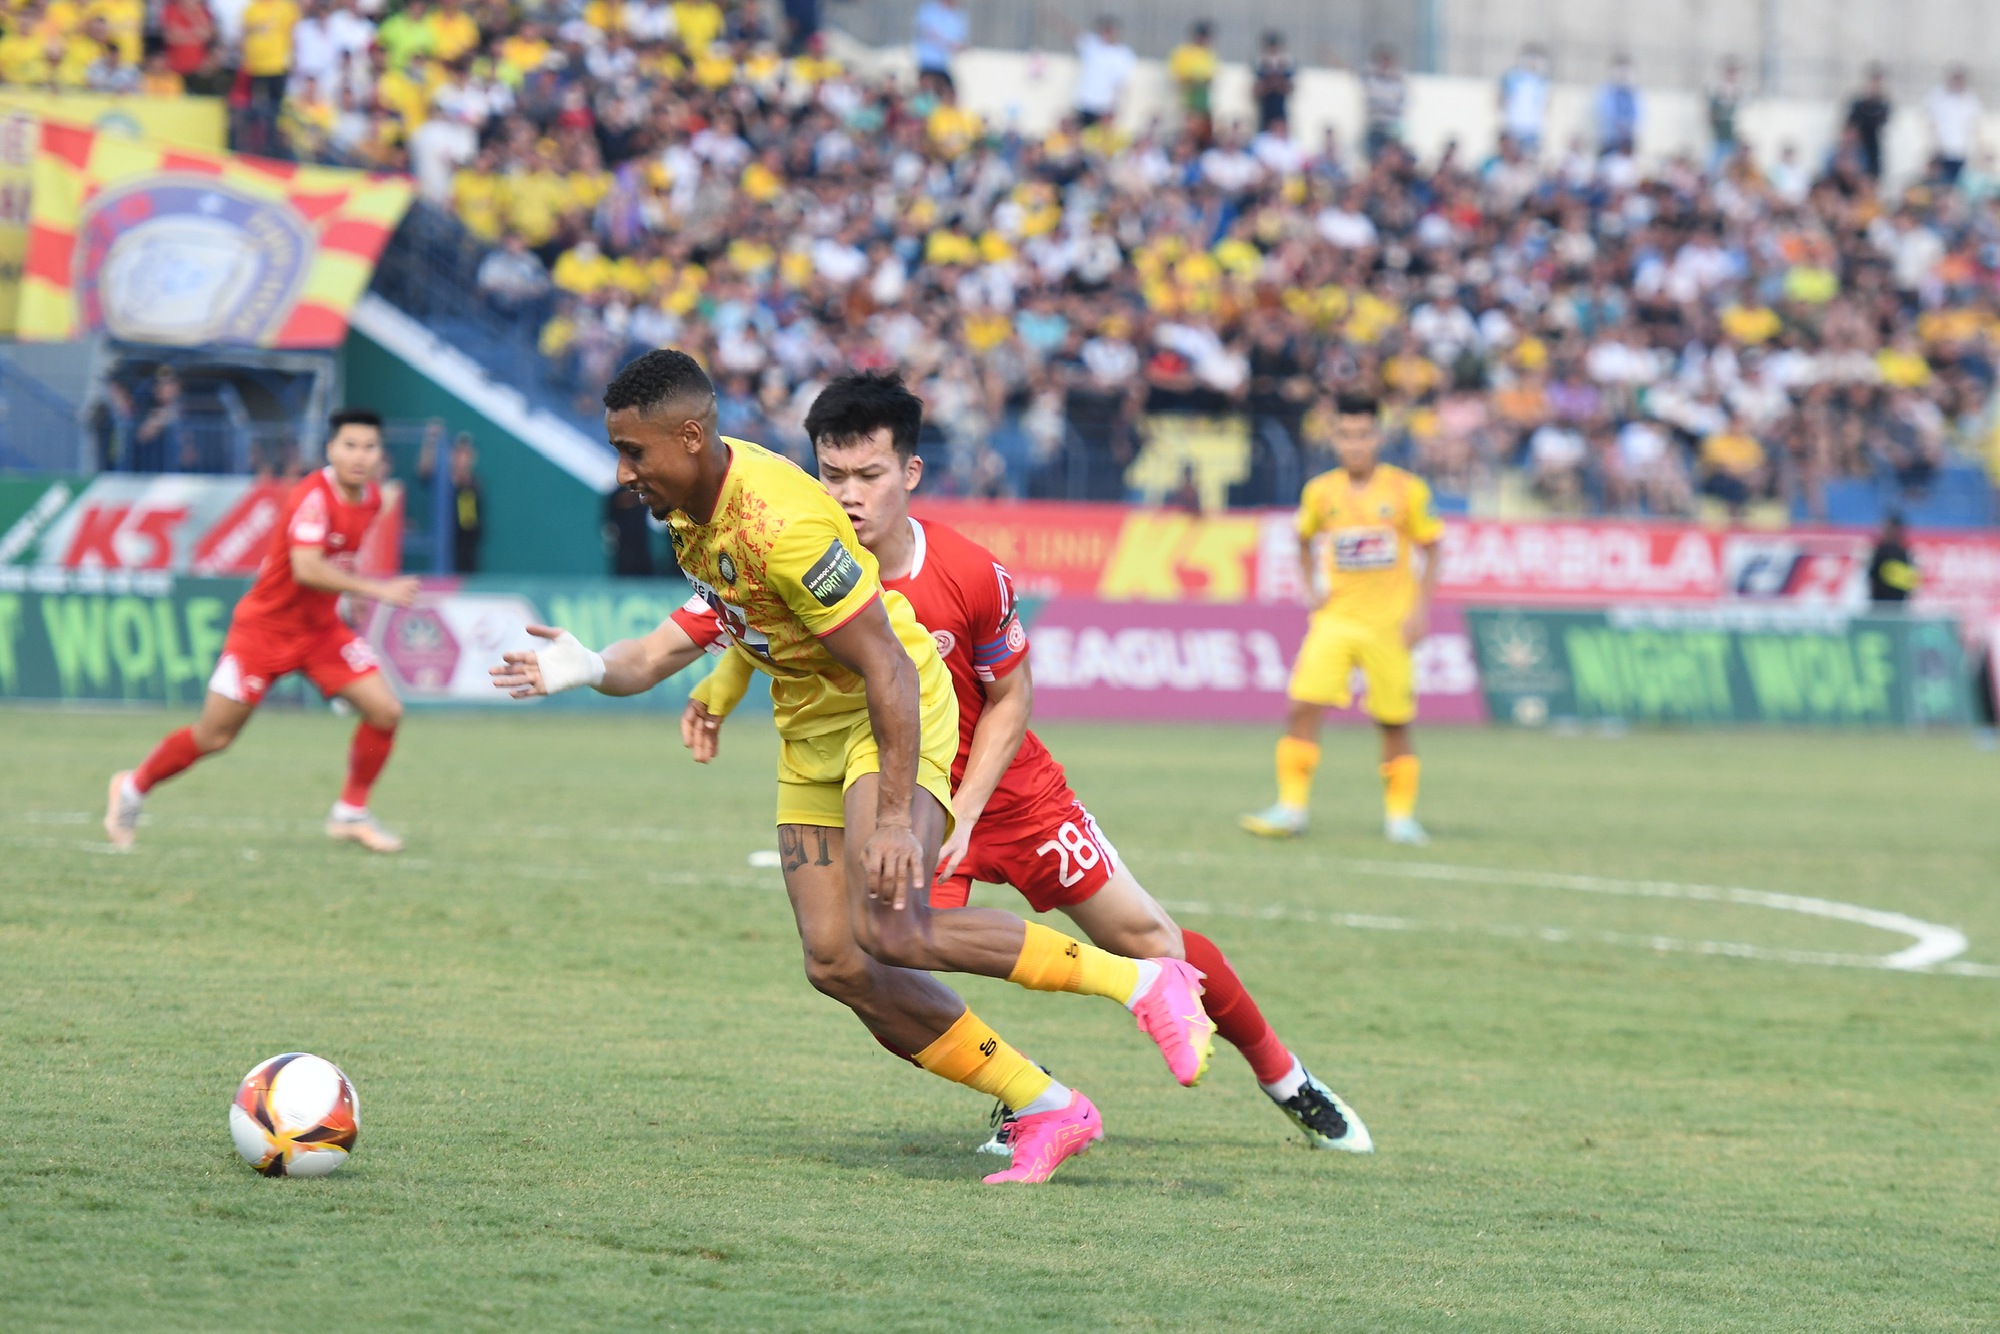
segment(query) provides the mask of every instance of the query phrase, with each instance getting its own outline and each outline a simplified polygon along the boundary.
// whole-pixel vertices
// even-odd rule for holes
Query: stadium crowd
[[[1331,126],[1288,125],[1293,70],[1279,34],[1265,38],[1252,123],[1216,123],[1208,99],[1216,64],[1204,24],[1168,60],[1180,114],[1129,136],[1112,127],[1135,60],[1109,20],[1079,34],[1075,113],[1040,138],[988,123],[958,104],[949,69],[966,29],[956,0],[930,0],[917,10],[918,81],[866,80],[825,54],[813,5],[597,0],[548,10],[463,0],[167,1],[139,48],[140,0],[27,0],[0,49],[0,75],[13,82],[73,82],[81,60],[30,40],[61,25],[98,49],[80,83],[106,61],[232,95],[242,147],[414,175],[423,194],[489,248],[478,283],[493,308],[535,329],[552,378],[586,405],[628,355],[669,343],[697,352],[721,385],[724,430],[803,453],[802,412],[830,372],[899,366],[926,399],[945,489],[968,495],[1119,493],[1149,413],[1246,414],[1254,424],[1246,501],[1326,464],[1330,394],[1357,386],[1381,395],[1398,458],[1427,476],[1446,501],[1509,485],[1554,510],[1672,515],[1800,501],[1813,513],[1829,479],[1860,476],[1919,493],[1985,404],[2000,356],[2000,179],[1944,133],[1979,107],[1957,75],[1927,105],[1940,153],[1924,180],[1890,193],[1880,185],[1882,128],[1892,112],[1878,78],[1854,100],[1837,150],[1813,165],[1736,141],[1734,67],[1707,97],[1716,151],[1643,169],[1631,155],[1640,96],[1620,66],[1598,96],[1598,142],[1541,143],[1548,80],[1533,51],[1501,83],[1505,135],[1490,158],[1419,162],[1400,140],[1405,81],[1386,52],[1365,73],[1365,150],[1350,157]]]

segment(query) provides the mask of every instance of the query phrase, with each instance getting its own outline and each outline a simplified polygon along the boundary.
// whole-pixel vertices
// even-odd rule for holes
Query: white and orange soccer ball
[[[337,1170],[350,1156],[358,1135],[358,1100],[354,1087],[338,1067],[320,1057],[294,1051],[261,1062],[242,1081],[229,1110],[230,1131],[238,1153],[265,1176],[322,1176]]]

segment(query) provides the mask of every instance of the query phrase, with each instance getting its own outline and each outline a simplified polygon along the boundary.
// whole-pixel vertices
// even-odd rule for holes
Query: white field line
[[[1909,937],[1915,942],[1901,950],[1880,956],[1772,948],[1734,942],[1683,941],[1668,937],[1597,933],[1589,937],[1615,944],[1785,962],[1917,972],[1936,971],[1978,976],[2000,976],[2000,966],[1955,962],[1970,945],[1962,931],[1900,913],[1832,900],[1739,887],[1646,880],[1629,880],[1578,874],[1418,862],[1398,862],[1339,858],[1311,860],[1320,867],[1362,875],[1574,891],[1615,896],[1729,903],[1848,922]],[[1232,915],[1308,920],[1297,910],[1275,905],[1262,910],[1228,911]],[[1362,921],[1337,920],[1332,914],[1312,918],[1346,926],[1366,927]],[[1202,853],[1183,853],[1177,859],[1188,864],[1202,859]]]
[[[1970,943],[1962,931],[1900,913],[1832,900],[1748,888],[1438,863],[1309,857],[1307,865],[1370,876],[1562,890],[1615,896],[1727,903],[1843,921],[1910,937],[1914,943],[1894,953],[1879,955],[1789,949],[1726,941],[1690,940],[1667,936],[1499,924],[1474,928],[1397,916],[1328,912],[1286,905],[1216,905],[1189,899],[1163,903],[1174,914],[1312,923],[1362,930],[1465,932],[1557,942],[1583,939],[1611,945],[1784,963],[2000,978],[2000,965],[1960,960]],[[584,838],[596,841],[678,841],[682,832],[672,827],[578,830],[563,826],[495,825],[486,834],[538,840]],[[189,815],[142,819],[142,823],[182,829],[242,833],[291,833],[320,830],[320,821]],[[0,835],[0,843],[105,854],[120,851],[98,841]],[[28,811],[9,816],[11,822],[42,826],[79,826],[96,822],[95,813]],[[650,875],[653,884],[695,884],[714,878],[689,871]],[[549,867],[538,874],[552,880],[597,878],[587,867]],[[1172,859],[1185,865],[1213,859],[1216,855],[1182,851]],[[418,859],[403,859],[414,870]]]

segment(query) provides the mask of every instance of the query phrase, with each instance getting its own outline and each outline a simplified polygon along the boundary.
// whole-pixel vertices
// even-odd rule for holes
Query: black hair
[[[1352,416],[1365,415],[1372,418],[1379,416],[1380,409],[1378,400],[1374,395],[1363,391],[1345,390],[1338,392],[1335,399],[1335,413],[1341,416]]]
[[[905,461],[916,455],[924,405],[896,373],[860,372],[835,377],[818,395],[807,414],[803,427],[816,448],[823,443],[838,445],[858,441],[885,427],[890,429],[894,450]]]
[[[329,438],[350,424],[369,427],[381,432],[383,424],[380,414],[372,409],[357,407],[344,407],[331,414],[329,418]]]
[[[657,349],[645,353],[627,363],[605,389],[602,402],[609,413],[633,408],[643,415],[675,399],[709,399],[715,394],[713,383],[697,361],[686,353],[675,349]]]

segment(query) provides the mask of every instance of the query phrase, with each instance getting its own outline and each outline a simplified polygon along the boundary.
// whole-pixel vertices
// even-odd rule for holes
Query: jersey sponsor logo
[[[843,543],[837,538],[806,573],[803,582],[806,589],[822,606],[835,607],[859,587],[863,573],[861,565]]]
[[[957,647],[956,635],[947,630],[934,631],[932,636],[940,657],[947,658]]]
[[[725,650],[731,645],[740,644],[747,650],[769,660],[769,641],[767,635],[749,626],[746,610],[727,602],[712,585],[692,576],[688,576],[688,581],[695,590],[697,596],[717,618],[720,627],[716,642]]]
[[[1339,529],[1334,535],[1334,561],[1336,569],[1343,572],[1357,572],[1390,569],[1396,566],[1399,554],[1397,537],[1393,529],[1373,527]]]

